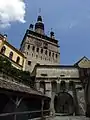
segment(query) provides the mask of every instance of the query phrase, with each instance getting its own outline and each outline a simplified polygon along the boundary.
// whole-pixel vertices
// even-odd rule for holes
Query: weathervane
[[[41,8],[39,8],[39,14],[41,14]]]
[[[51,33],[53,30],[53,28],[51,28]]]

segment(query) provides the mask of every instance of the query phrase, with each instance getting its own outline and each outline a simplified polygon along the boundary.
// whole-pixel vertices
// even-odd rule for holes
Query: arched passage
[[[64,114],[71,115],[74,113],[74,104],[72,96],[68,93],[64,92],[60,92],[56,97],[55,95],[54,104],[55,112],[58,113]]]

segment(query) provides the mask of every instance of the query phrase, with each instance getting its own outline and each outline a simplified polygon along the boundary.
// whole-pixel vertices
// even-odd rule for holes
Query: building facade
[[[80,64],[76,63],[75,65],[60,65],[60,52],[58,42],[59,41],[55,39],[54,32],[50,31],[50,36],[45,35],[44,24],[41,16],[38,16],[37,21],[35,25],[30,24],[30,25],[29,29],[27,29],[20,47],[20,51],[24,53],[25,53],[26,59],[25,69],[26,71],[30,71],[32,74],[32,76],[35,76],[36,88],[39,91],[51,98],[51,102],[50,106],[52,114],[54,114],[56,113],[60,115],[62,114],[65,115],[85,115],[86,111],[85,92],[82,82],[80,74],[80,68],[83,68],[82,63],[82,61]],[[85,62],[83,65],[85,66]],[[82,67],[78,66],[81,65]]]
[[[82,85],[80,74],[80,68],[78,67],[73,66],[55,65],[38,65],[40,66],[36,66],[36,68],[33,72],[33,76],[35,73],[36,79],[36,86],[37,90],[41,91],[46,95],[51,98],[51,110],[53,114],[56,113],[60,115],[85,115],[86,110],[85,95],[84,89]]]
[[[25,66],[26,58],[24,54],[22,53],[8,42],[7,40],[7,36],[5,36],[1,34],[0,35],[0,56],[7,58],[11,63],[12,65],[18,69],[23,70],[25,70]]]
[[[38,16],[37,21],[34,27],[31,23],[29,29],[27,29],[27,30],[24,37],[20,47],[21,52],[24,52],[26,57],[27,57],[26,63],[25,66],[25,70],[32,72],[36,64],[47,65],[59,65],[60,61],[60,54],[59,49],[58,40],[55,39],[54,32],[51,31],[50,34],[50,36],[48,36],[45,34],[44,27],[44,23],[42,21],[42,17],[40,16]]]

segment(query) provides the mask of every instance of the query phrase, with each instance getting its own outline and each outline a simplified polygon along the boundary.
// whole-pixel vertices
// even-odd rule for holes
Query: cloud
[[[24,4],[23,0],[0,0],[0,26],[1,28],[5,28],[10,26],[12,22],[16,22],[17,21],[23,23],[25,23],[24,16],[25,18],[25,2]]]

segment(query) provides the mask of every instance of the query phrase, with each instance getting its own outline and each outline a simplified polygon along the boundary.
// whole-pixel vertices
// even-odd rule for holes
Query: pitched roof
[[[38,97],[50,98],[46,96],[40,92],[34,89],[29,87],[30,86],[23,85],[25,84],[20,83],[13,81],[15,82],[8,80],[7,80],[3,78],[0,76],[0,89],[3,89],[7,91],[12,91],[26,94],[31,95],[40,96]]]
[[[81,61],[85,59],[89,61],[89,59],[85,56],[83,57],[73,65],[78,65]]]

